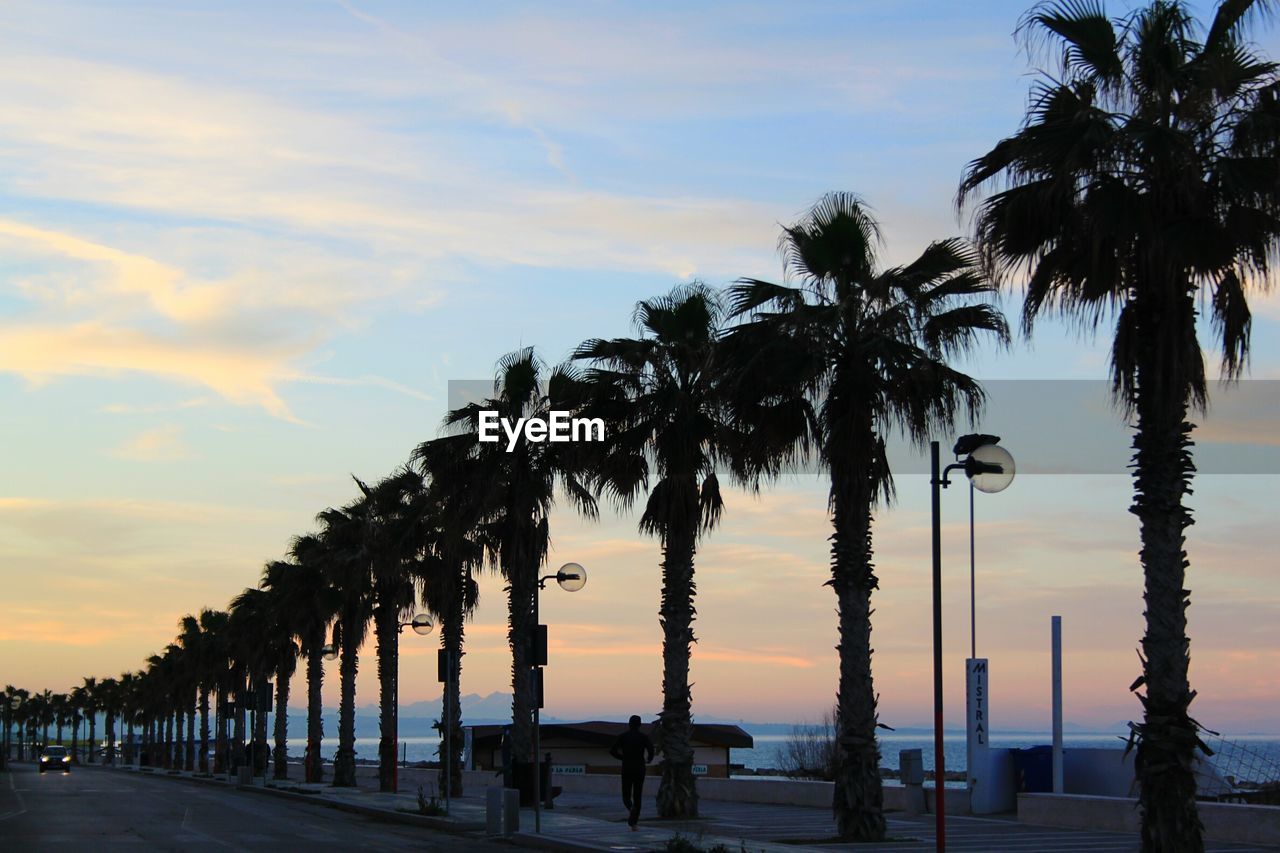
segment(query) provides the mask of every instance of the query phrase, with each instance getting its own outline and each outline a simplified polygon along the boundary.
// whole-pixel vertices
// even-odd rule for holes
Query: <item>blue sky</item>
[[[80,676],[130,669],[169,640],[182,613],[224,604],[324,508],[353,496],[349,475],[386,475],[440,423],[448,379],[486,378],[501,354],[530,343],[554,362],[585,338],[626,333],[633,303],[694,277],[722,285],[739,276],[778,277],[777,234],[828,189],[864,195],[885,227],[887,263],[905,262],[932,239],[963,233],[952,202],[963,165],[1016,127],[1026,100],[1028,57],[1012,37],[1023,3],[511,4],[321,2],[204,4],[9,2],[0,17],[0,435],[5,451],[0,502],[0,575],[8,591],[0,637],[0,679],[62,690]],[[777,682],[815,719],[834,690],[834,618],[824,578],[825,518],[820,484],[801,480],[756,500],[742,497],[702,551],[698,697],[721,713],[747,708],[757,719],[789,714],[787,702],[748,691],[750,660],[775,659]],[[1046,583],[1080,620],[1111,612],[1077,592],[1115,577],[1116,617],[1083,633],[1104,643],[1079,665],[1113,667],[1080,715],[1105,722],[1138,712],[1126,693],[1141,625],[1135,534],[1122,471],[1092,488],[1071,477],[1020,480],[1020,497],[990,511],[1022,543],[991,555],[1002,572],[992,634],[1017,666],[1003,687],[994,649],[995,695],[1030,720],[1042,698],[1020,613],[1048,619]],[[1275,476],[1205,481],[1198,492],[1205,570],[1192,587],[1203,592],[1206,683],[1228,685],[1280,663],[1274,631],[1230,617],[1246,611],[1273,625],[1280,587],[1261,567],[1280,542],[1267,522]],[[560,519],[556,554],[595,558],[591,587],[573,602],[548,603],[581,667],[559,670],[574,684],[601,677],[597,661],[656,649],[656,546],[634,534],[634,519],[609,517],[596,527]],[[881,517],[881,546],[913,581],[885,579],[876,642],[886,706],[903,724],[926,719],[917,616],[928,603],[916,573],[922,486],[903,485],[901,505]],[[1046,323],[1032,343],[980,354],[967,366],[982,378],[1102,378],[1106,346]],[[501,585],[491,580],[473,634],[469,692],[503,687]],[[1280,378],[1280,299],[1257,297],[1252,376]],[[743,591],[771,599],[758,574],[780,561],[795,568],[795,609],[761,610]],[[1071,542],[1045,533],[1076,516],[1083,531],[1108,530],[1106,558],[1076,566]],[[1266,687],[1213,707],[1219,717],[1254,728],[1280,694]],[[656,707],[656,668],[644,680],[610,687],[627,703]],[[597,707],[586,690],[564,684],[562,717]],[[648,604],[627,608],[606,631],[598,613],[637,589]],[[963,638],[962,576],[948,624]],[[1280,55],[1276,27],[1258,30],[1263,50]],[[436,691],[427,678],[406,691],[420,699]]]

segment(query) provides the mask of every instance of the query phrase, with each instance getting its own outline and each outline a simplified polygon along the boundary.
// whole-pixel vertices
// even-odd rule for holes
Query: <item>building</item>
[[[544,724],[540,727],[541,749],[544,755],[550,753],[554,775],[620,774],[620,763],[608,753],[617,736],[629,728],[625,722],[588,721],[577,723]],[[753,737],[735,724],[693,724],[692,744],[694,753],[694,775],[726,779],[729,775],[731,749],[749,749],[753,747]],[[470,754],[469,769],[497,771],[502,770],[502,738],[505,725],[479,725],[469,727]],[[649,774],[656,775],[660,773],[661,756],[650,765]],[[656,727],[654,723],[641,728],[653,738]]]

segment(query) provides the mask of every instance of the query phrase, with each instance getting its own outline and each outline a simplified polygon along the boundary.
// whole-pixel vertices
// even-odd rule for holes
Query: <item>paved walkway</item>
[[[932,816],[911,817],[891,812],[888,818],[888,842],[881,844],[844,844],[834,841],[835,825],[829,810],[796,806],[731,803],[704,799],[700,803],[700,818],[688,822],[653,819],[653,796],[648,796],[639,831],[629,831],[620,801],[607,795],[566,793],[557,798],[555,810],[542,812],[542,833],[535,833],[533,809],[522,809],[519,833],[510,840],[520,845],[551,849],[591,851],[638,851],[661,850],[678,835],[707,851],[720,845],[732,853],[801,853],[824,850],[916,852],[934,850],[934,821]],[[951,816],[947,819],[948,848],[953,851],[1017,851],[1035,853],[1138,851],[1139,845],[1136,834],[1027,826],[1012,819]],[[486,817],[483,789],[452,801],[449,818],[419,818],[416,793],[385,794],[374,791],[258,780],[255,786],[280,796],[305,797],[337,807],[409,822],[421,822],[476,837],[482,835]],[[1206,846],[1207,853],[1240,853],[1274,848],[1210,842]],[[230,785],[224,778],[196,780],[207,784]],[[154,771],[156,777],[192,776]]]

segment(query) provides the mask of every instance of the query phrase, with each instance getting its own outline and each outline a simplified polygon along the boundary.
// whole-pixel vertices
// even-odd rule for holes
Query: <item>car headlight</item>
[[[42,756],[40,760],[43,764],[48,762],[48,757],[46,756]]]
[[[72,759],[68,756],[66,756],[61,759],[65,763],[69,763]]]

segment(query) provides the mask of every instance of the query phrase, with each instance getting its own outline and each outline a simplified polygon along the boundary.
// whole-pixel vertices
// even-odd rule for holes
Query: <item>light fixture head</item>
[[[566,591],[571,592],[579,591],[586,585],[587,575],[585,568],[579,564],[572,561],[563,565],[556,574],[556,580],[559,586]]]
[[[1012,483],[1016,473],[1016,466],[1012,455],[1004,448],[996,444],[987,444],[976,447],[969,455],[969,459],[976,463],[974,472],[970,474],[971,482],[976,489],[985,493],[996,493],[1002,491]]]
[[[325,660],[330,661],[336,660],[338,657],[338,651],[333,644],[326,644],[320,649],[320,653]]]
[[[410,621],[411,629],[417,634],[426,636],[433,631],[434,625],[432,620],[428,614],[415,614]]]

